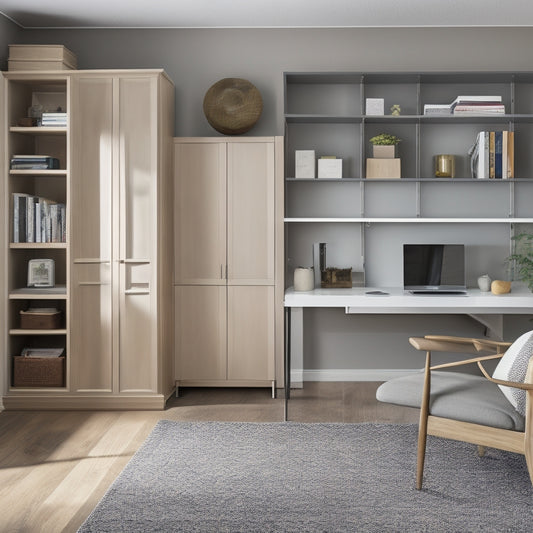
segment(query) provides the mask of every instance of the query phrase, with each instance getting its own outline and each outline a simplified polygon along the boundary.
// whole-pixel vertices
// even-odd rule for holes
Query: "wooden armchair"
[[[485,446],[524,454],[532,484],[533,475],[533,331],[529,331],[511,344],[483,339],[428,335],[422,338],[410,338],[409,342],[418,350],[427,352],[424,372],[394,379],[379,386],[376,396],[379,401],[401,405],[420,408],[416,484],[417,490],[422,488],[427,435],[457,440],[476,444],[480,455],[484,454]],[[431,367],[431,354],[436,351],[479,355],[478,356]],[[473,363],[478,365],[484,375],[478,375],[449,371],[450,368]],[[501,359],[492,376],[487,373],[481,362],[495,359]],[[480,357],[479,352],[497,352]]]

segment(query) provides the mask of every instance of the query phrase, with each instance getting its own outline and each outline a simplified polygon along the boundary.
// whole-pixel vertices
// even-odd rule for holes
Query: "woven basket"
[[[65,356],[53,358],[39,358],[33,357],[13,356],[13,387],[63,387],[65,384]]]
[[[204,113],[209,123],[213,128],[221,133],[229,135],[241,134],[248,131],[254,126],[261,116],[263,105],[261,94],[257,88],[247,80],[238,78],[224,78],[210,87],[204,98],[203,107]]]

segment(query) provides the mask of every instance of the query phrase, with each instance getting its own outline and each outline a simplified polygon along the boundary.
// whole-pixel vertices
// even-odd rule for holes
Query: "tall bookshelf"
[[[11,71],[2,74],[3,112],[3,180],[2,199],[4,210],[2,269],[3,276],[2,343],[3,406],[7,409],[161,409],[174,389],[171,280],[173,249],[172,224],[161,223],[172,218],[172,152],[174,85],[161,69],[140,70]],[[64,204],[64,236],[52,242],[31,242],[15,239],[13,197],[18,192]],[[45,380],[35,365],[44,363],[19,356],[25,348],[63,348],[60,379]],[[21,121],[38,99],[67,113],[66,126],[44,126]],[[28,288],[28,262],[33,259],[53,259],[55,266],[55,286],[50,288]],[[10,168],[13,155],[45,155],[59,160],[58,168],[47,170]],[[21,323],[21,312],[34,307],[59,309],[62,321],[45,323],[45,329],[33,328],[31,322]],[[34,381],[19,379],[24,365],[29,373],[39,374]],[[60,364],[49,363],[57,374]]]
[[[68,210],[68,201],[70,174],[68,120],[66,126],[21,125],[20,119],[28,116],[28,110],[33,106],[42,106],[44,110],[55,110],[59,107],[68,114],[69,77],[63,75],[36,73],[31,75],[10,75],[5,81],[4,87],[8,104],[6,108],[6,136],[4,166],[6,178],[4,206],[5,220],[5,242],[7,242],[6,283],[7,290],[6,311],[7,332],[6,351],[8,355],[7,375],[7,387],[14,391],[28,389],[34,391],[42,386],[15,384],[13,372],[14,357],[19,355],[24,348],[63,348],[65,355],[63,369],[62,386],[42,387],[46,390],[66,390],[66,379],[69,359],[68,348],[68,238],[56,242],[27,242],[26,235],[21,235],[19,242],[14,242],[14,217],[13,194],[22,193],[35,197],[45,198],[55,203],[65,205]],[[20,312],[35,307],[57,308],[61,313],[61,322],[48,329],[22,329]],[[28,261],[32,259],[53,259],[55,267],[55,286],[51,288],[38,288],[28,287]],[[10,161],[14,155],[45,155],[59,159],[59,169],[11,169]],[[67,216],[65,212],[65,229],[68,236]]]
[[[505,278],[508,274],[504,260],[511,251],[513,235],[519,231],[533,229],[533,153],[529,148],[533,135],[533,72],[509,72],[381,73],[345,72],[303,73],[289,72],[284,74],[286,226],[286,284],[291,286],[294,267],[312,265],[312,247],[314,242],[327,242],[328,266],[365,270],[367,286],[402,286],[402,242],[460,242],[466,244],[467,284],[474,286],[479,275],[488,272],[494,277]],[[506,130],[515,131],[515,179],[475,179],[471,177],[468,150],[474,142],[478,132]],[[507,114],[499,116],[428,116],[423,114],[424,104],[449,104],[459,95],[501,95]],[[390,133],[402,138],[399,148],[402,170],[400,179],[366,178],[366,159],[372,157],[370,138],[380,133]],[[315,150],[316,157],[333,155],[344,160],[342,179],[295,179],[295,150]],[[454,154],[456,158],[456,178],[434,178],[433,157],[438,154]],[[373,116],[364,114],[366,98],[384,98],[385,115]],[[394,103],[401,106],[401,116],[391,116],[389,109]]]

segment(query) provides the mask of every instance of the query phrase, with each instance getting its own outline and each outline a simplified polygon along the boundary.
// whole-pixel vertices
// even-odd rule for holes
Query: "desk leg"
[[[290,377],[291,367],[291,308],[285,308],[285,339],[284,362],[284,421],[288,421],[288,401],[290,397],[291,375]]]

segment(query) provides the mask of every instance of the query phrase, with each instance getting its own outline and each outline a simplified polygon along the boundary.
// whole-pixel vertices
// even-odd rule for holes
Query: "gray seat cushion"
[[[432,371],[431,379],[430,414],[436,416],[505,429],[523,431],[525,426],[524,417],[518,413],[504,395],[498,386],[481,376],[445,371]],[[405,406],[421,408],[424,372],[419,372],[415,374],[390,380],[379,387],[376,396],[379,401]]]

